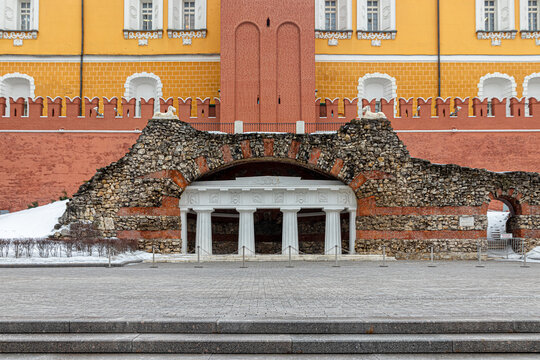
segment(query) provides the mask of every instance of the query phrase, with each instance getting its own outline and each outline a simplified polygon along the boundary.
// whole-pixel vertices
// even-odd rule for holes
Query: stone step
[[[537,354],[511,354],[507,353],[499,354],[466,354],[462,353],[458,354],[453,353],[447,354],[357,354],[328,354],[324,355],[318,354],[286,354],[272,355],[250,354],[248,355],[236,354],[130,354],[47,354],[4,354],[0,356],[1,360],[466,360],[538,360]]]
[[[364,320],[347,318],[337,319],[306,320],[298,319],[294,320],[272,319],[265,320],[255,319],[234,320],[230,319],[183,320],[145,321],[127,321],[122,320],[110,321],[94,320],[72,321],[28,321],[22,320],[0,321],[0,334],[65,333],[103,333],[114,334],[137,333],[202,334],[434,334],[505,333],[540,333],[540,321],[530,320],[516,321],[494,320],[462,320],[450,321],[420,320]]]
[[[159,334],[0,334],[0,353],[134,353],[157,354],[161,353],[178,354],[363,354],[468,353],[540,353],[540,333],[524,334],[436,334],[432,335],[422,334],[399,334],[295,335],[273,334]]]

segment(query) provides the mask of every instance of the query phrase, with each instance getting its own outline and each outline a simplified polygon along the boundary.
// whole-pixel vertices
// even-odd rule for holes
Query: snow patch
[[[54,232],[54,227],[65,211],[68,200],[64,200],[45,205],[34,208],[7,214],[0,215],[0,239],[27,238],[31,238],[35,239],[46,238]]]

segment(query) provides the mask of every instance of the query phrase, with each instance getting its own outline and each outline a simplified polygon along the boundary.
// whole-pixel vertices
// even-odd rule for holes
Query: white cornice
[[[437,55],[355,55],[357,54],[347,55],[340,54],[336,55],[332,54],[320,54],[315,56],[316,62],[371,62],[375,63],[394,62],[437,62]],[[441,62],[494,62],[498,63],[513,62],[540,62],[540,55],[441,55]]]
[[[179,54],[177,55],[84,55],[84,63],[111,62],[220,62],[220,54]],[[80,55],[2,55],[0,58],[0,62],[71,62],[76,63],[80,62]]]
[[[85,55],[84,60],[85,63],[109,62],[220,62],[220,54],[178,54],[176,55]],[[371,55],[317,54],[315,57],[316,62],[369,62],[373,63],[396,62],[437,62],[437,57],[434,55]],[[440,57],[442,62],[492,62],[496,63],[515,62],[540,62],[540,55],[444,55]],[[68,62],[77,63],[81,60],[79,55],[1,55],[0,62]]]

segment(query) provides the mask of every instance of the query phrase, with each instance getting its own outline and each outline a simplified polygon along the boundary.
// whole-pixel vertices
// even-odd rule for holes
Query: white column
[[[197,251],[197,246],[200,246],[202,256],[212,254],[212,232],[211,213],[215,210],[212,208],[196,208],[192,209],[197,213],[196,240],[196,246],[195,250]]]
[[[181,230],[181,238],[182,254],[187,254],[188,247],[187,230],[187,214],[189,210],[190,209],[184,208],[186,209],[180,209],[180,213],[181,223],[180,222]]]
[[[298,229],[297,214],[300,208],[283,208],[279,210],[283,213],[282,244],[282,252],[285,256],[289,254],[289,246],[291,246],[291,254],[298,255],[299,244],[298,237]]]
[[[355,254],[356,231],[356,209],[350,209],[349,212],[349,254]]]
[[[239,226],[238,249],[238,254],[242,255],[243,250],[243,246],[245,246],[245,255],[255,255],[255,244],[254,221],[254,215],[253,215],[256,210],[255,208],[238,208],[236,209],[239,213]]]
[[[345,208],[325,208],[322,210],[326,213],[325,234],[325,254],[329,254],[333,255],[336,254],[336,245],[338,254],[341,254],[341,234],[340,213]]]

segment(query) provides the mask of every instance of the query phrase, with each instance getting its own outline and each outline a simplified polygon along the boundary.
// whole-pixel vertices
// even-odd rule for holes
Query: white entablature
[[[186,188],[180,199],[180,208],[205,208],[220,209],[243,208],[285,208],[289,207],[296,208],[315,208],[338,207],[349,210],[356,209],[356,198],[352,190],[341,182],[332,180],[305,180],[295,177],[282,177],[265,176],[261,177],[247,177],[234,180],[214,181],[205,181],[195,182]]]

